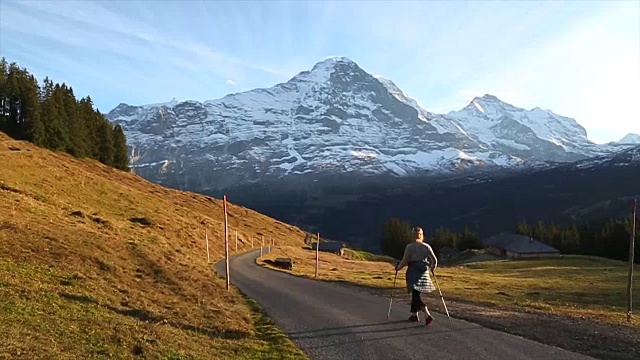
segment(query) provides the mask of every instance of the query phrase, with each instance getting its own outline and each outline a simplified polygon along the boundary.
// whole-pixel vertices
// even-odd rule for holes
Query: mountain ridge
[[[221,98],[202,102],[189,100],[139,106],[122,104],[110,111],[107,117],[124,128],[130,145],[132,165],[142,176],[169,186],[199,191],[214,186],[220,188],[239,182],[261,181],[267,178],[329,172],[368,175],[388,173],[397,176],[407,176],[465,171],[482,167],[508,167],[539,166],[551,162],[573,161],[614,151],[615,146],[599,146],[587,139],[586,131],[573,119],[537,108],[527,110],[508,104],[489,94],[475,99],[463,109],[445,114],[431,113],[387,78],[370,74],[346,57],[331,57],[317,63],[309,70],[300,72],[287,81],[270,87],[229,94]]]
[[[346,174],[337,174],[330,178],[320,178],[297,181],[290,179],[254,184],[243,184],[210,194],[214,196],[224,193],[245,205],[312,232],[321,231],[328,237],[347,242],[362,249],[377,251],[384,224],[394,217],[422,226],[431,234],[440,226],[461,232],[465,225],[485,237],[504,231],[513,231],[517,223],[525,219],[531,223],[541,220],[563,226],[628,216],[630,199],[640,196],[637,185],[640,180],[640,145],[616,153],[549,167],[514,169],[499,171],[478,171],[468,174],[459,174],[436,178],[419,176],[399,178],[380,176],[355,179]]]

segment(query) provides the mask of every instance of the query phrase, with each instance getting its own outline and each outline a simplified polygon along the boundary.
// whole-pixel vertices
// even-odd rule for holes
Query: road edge
[[[255,333],[256,339],[271,343],[274,349],[282,349],[287,351],[287,356],[295,356],[296,359],[306,360],[310,360],[310,357],[300,349],[286,333],[274,321],[258,301],[250,297],[240,290],[237,286],[230,284],[231,287],[241,295],[246,305],[249,309],[252,321],[252,327]],[[216,269],[217,265],[226,261],[223,259],[211,264],[211,269],[214,275],[225,280],[224,274],[220,274]],[[234,254],[231,258],[247,254],[255,250],[251,250],[238,254]]]

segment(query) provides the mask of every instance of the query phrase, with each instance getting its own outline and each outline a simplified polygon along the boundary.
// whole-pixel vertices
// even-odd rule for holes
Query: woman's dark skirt
[[[424,303],[421,299],[421,293],[428,293],[435,290],[434,286],[430,278],[428,269],[429,269],[428,263],[423,261],[418,261],[414,262],[409,262],[406,277],[407,290],[411,293],[412,297],[410,312],[413,313],[417,313],[425,307]]]

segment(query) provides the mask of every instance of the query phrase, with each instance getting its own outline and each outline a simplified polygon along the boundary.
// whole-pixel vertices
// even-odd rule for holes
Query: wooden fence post
[[[632,295],[633,273],[634,267],[635,237],[636,229],[637,207],[637,199],[632,200],[632,228],[629,249],[629,263],[628,286],[628,303],[627,322],[631,322],[632,312]]]
[[[205,227],[205,239],[206,243],[207,257],[207,262],[210,263],[210,255],[209,248],[208,233]]]
[[[316,279],[318,277],[319,259],[319,255],[320,237],[318,232],[317,235],[317,241],[316,256],[316,260],[315,275]]]
[[[226,287],[229,292],[230,289],[229,266],[229,262],[228,239],[228,228],[227,205],[227,199],[225,194],[223,197],[224,225],[225,247],[225,252],[226,274]]]

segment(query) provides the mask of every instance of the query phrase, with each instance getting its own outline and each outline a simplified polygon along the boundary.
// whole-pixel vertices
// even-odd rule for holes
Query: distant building
[[[320,244],[319,251],[335,253],[336,254],[342,256],[344,255],[344,250],[345,246],[343,243],[335,241],[329,241],[325,242],[321,241]],[[311,245],[311,249],[315,251],[318,243],[314,241]]]
[[[548,257],[558,256],[560,251],[529,236],[525,235],[519,235],[514,233],[504,232],[485,239],[482,242],[484,247],[491,253],[498,256],[505,256],[511,258]]]

